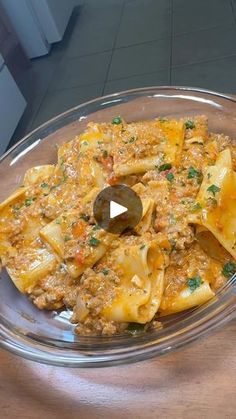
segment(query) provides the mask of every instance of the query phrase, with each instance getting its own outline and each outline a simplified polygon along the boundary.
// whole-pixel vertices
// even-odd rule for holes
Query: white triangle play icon
[[[116,217],[124,213],[128,210],[127,208],[121,205],[114,201],[110,201],[110,217],[111,219]]]

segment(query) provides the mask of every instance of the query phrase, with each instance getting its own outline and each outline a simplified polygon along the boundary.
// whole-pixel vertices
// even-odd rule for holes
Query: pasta
[[[74,139],[57,148],[57,163],[29,168],[25,175],[22,184],[0,205],[0,261],[19,291],[29,296],[30,300],[40,309],[54,310],[65,307],[71,310],[71,321],[75,326],[76,333],[86,335],[110,335],[122,333],[135,333],[139,330],[161,327],[162,317],[198,306],[217,296],[216,292],[236,271],[236,149],[233,140],[223,135],[209,132],[207,117],[200,115],[189,118],[157,118],[151,121],[126,122],[119,116],[109,123],[89,123],[86,130]],[[142,203],[142,212],[139,223],[133,228],[114,234],[104,230],[96,222],[93,212],[93,205],[97,196],[104,188],[118,184],[128,185],[139,196]]]

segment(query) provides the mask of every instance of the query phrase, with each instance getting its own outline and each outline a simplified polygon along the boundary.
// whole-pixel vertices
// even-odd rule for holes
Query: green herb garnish
[[[85,214],[81,214],[80,217],[82,219],[87,222],[89,221],[90,217],[90,216]]]
[[[26,198],[25,202],[24,203],[25,206],[29,206],[33,203],[36,198]]]
[[[103,158],[107,158],[108,156],[108,152],[109,151],[105,150],[103,152]]]
[[[186,176],[190,179],[194,178],[198,178],[202,176],[202,173],[198,170],[191,166],[188,171],[188,176]]]
[[[193,293],[203,282],[200,276],[198,276],[188,279],[187,283],[190,289],[191,293]]]
[[[126,144],[135,142],[137,138],[133,136],[131,137],[126,141],[123,142]]]
[[[216,207],[217,205],[217,200],[215,198],[211,197],[210,196],[207,200],[207,205],[210,207]]]
[[[187,120],[185,123],[185,127],[188,129],[194,129],[195,127],[195,123],[191,120]]]
[[[169,222],[172,226],[173,225],[177,223],[177,220],[174,214],[170,214],[169,217]]]
[[[192,208],[192,212],[194,212],[202,208],[201,204],[199,203],[195,203]]]
[[[158,169],[160,173],[161,172],[164,171],[169,170],[173,167],[172,166],[170,163],[165,163],[161,165],[161,167],[160,165]]]
[[[220,188],[217,186],[213,184],[207,188],[207,191],[213,194],[214,197],[216,193],[220,191],[221,188]]]
[[[230,278],[236,271],[236,264],[232,262],[228,262],[223,266],[222,273],[226,278]]]
[[[99,224],[95,224],[92,228],[93,231],[99,230],[101,227],[100,228]]]
[[[109,274],[109,270],[106,268],[104,268],[103,271],[102,271],[105,276],[107,276]]]
[[[169,240],[171,244],[171,251],[176,250],[176,240],[172,238],[169,239]]]
[[[140,246],[140,250],[143,250],[144,249],[146,245],[144,244]]]
[[[43,188],[47,188],[50,186],[46,183],[42,183],[40,186]]]
[[[134,335],[144,332],[146,328],[146,324],[133,323],[129,323],[129,324],[126,330],[131,334]]]
[[[72,239],[71,238],[69,235],[65,235],[64,238],[65,243],[66,242]]]
[[[112,121],[112,124],[118,125],[122,123],[122,120],[120,116],[115,117]]]
[[[90,246],[95,247],[97,247],[99,244],[100,242],[101,241],[94,237],[91,237],[88,242]]]
[[[174,174],[173,173],[169,173],[166,175],[166,179],[170,182],[172,182],[174,179]]]

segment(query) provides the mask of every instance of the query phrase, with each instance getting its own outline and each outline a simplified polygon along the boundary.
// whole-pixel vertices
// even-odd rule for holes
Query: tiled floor
[[[32,129],[54,116],[82,102],[101,95],[131,88],[155,85],[187,85],[207,88],[224,92],[236,92],[236,0],[78,0],[79,7],[75,10],[63,41],[53,47],[49,55],[32,61],[32,65],[22,77],[21,88],[29,103],[26,111],[11,141],[11,145]]]

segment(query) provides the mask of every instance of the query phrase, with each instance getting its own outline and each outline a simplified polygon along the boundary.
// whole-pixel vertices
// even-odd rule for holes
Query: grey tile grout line
[[[62,89],[52,90],[50,90],[50,93],[54,93],[59,91],[70,90],[70,89],[88,87],[94,85],[103,84],[109,82],[117,81],[125,79],[130,79],[130,78],[153,74],[158,73],[165,70],[168,70],[168,67],[163,67],[159,69],[154,71],[141,73],[137,73],[124,77],[123,77],[116,78],[109,80],[107,78],[105,82],[101,81],[100,82],[98,81],[94,83],[90,83],[86,84],[72,86],[70,87],[66,87]],[[181,68],[195,66],[193,65],[203,64],[220,61],[221,59],[230,58],[236,57],[236,53],[234,54],[218,57],[213,59],[200,61],[181,65],[176,65],[172,66],[172,69],[177,69]]]
[[[226,55],[225,55],[218,57],[212,59],[204,60],[193,62],[186,64],[173,65],[172,67],[173,69],[177,69],[185,67],[187,67],[199,64],[203,64],[211,62],[216,62],[221,60],[222,59],[231,58],[236,56],[236,51],[234,54]]]
[[[43,95],[38,107],[37,108],[37,112],[36,110],[31,121],[28,127],[27,128],[29,133],[31,129],[33,125],[33,124],[37,117],[42,107],[42,105],[46,97],[46,96],[50,91],[49,92],[49,87],[58,68],[58,67],[61,63],[65,54],[64,55],[63,53],[58,61],[58,65],[56,65],[54,70],[52,73],[50,80],[46,89],[44,95]]]
[[[30,123],[26,128],[29,133],[42,107],[42,105],[47,95],[50,91],[49,88],[51,84],[51,82],[54,76],[65,56],[65,52],[63,52],[59,57],[57,65],[56,65],[49,82],[44,94],[42,97],[42,98],[37,109],[34,114]],[[83,10],[84,4],[84,2],[83,4],[78,7],[81,7]],[[52,58],[51,56],[50,58]]]
[[[233,2],[234,1],[230,0],[230,4],[233,16],[234,22],[235,25],[236,23],[236,18],[234,10]]]
[[[102,91],[101,95],[103,96],[105,92],[106,83],[107,83],[112,61],[116,44],[116,43],[118,36],[121,23],[124,14],[125,4],[125,0],[123,0],[120,16],[120,17],[116,33],[113,44],[111,55],[106,74]]]
[[[164,67],[155,71],[140,73],[136,73],[125,77],[121,77],[109,80],[103,81],[92,83],[77,85],[69,87],[65,87],[61,89],[52,90],[48,91],[47,89],[47,93],[54,93],[67,90],[78,88],[91,87],[89,86],[97,85],[101,84],[102,85],[107,83],[119,81],[125,79],[131,79],[134,77],[141,77],[147,75],[155,74],[160,72],[163,71],[168,70],[168,67]],[[200,64],[205,64],[218,61],[225,58],[231,58],[236,57],[236,52],[235,54],[227,55],[228,56],[223,56],[209,60],[200,61],[188,64],[178,65],[172,66],[172,69],[178,69],[180,68],[189,67]]]
[[[171,50],[173,45],[173,26],[171,29],[171,37],[165,37],[153,40],[146,41],[141,43],[131,44],[127,46],[115,48],[116,41],[117,39],[121,21],[123,15],[125,4],[125,0],[122,5],[121,14],[120,19],[112,49],[109,49],[90,54],[86,54],[75,57],[66,57],[66,53],[62,54],[58,63],[60,65],[65,56],[67,60],[72,60],[77,58],[96,55],[102,53],[111,51],[112,52],[108,69],[105,80],[104,82],[99,82],[80,85],[75,86],[62,89],[54,90],[50,91],[51,93],[61,91],[67,90],[75,88],[85,87],[94,85],[103,84],[102,95],[103,95],[105,90],[105,86],[108,81],[107,77],[109,73],[111,63],[113,55],[115,49],[122,49],[158,41],[171,38]],[[46,96],[49,92],[49,88],[52,79],[57,69],[54,70],[47,88],[29,126],[29,130],[30,129],[40,111],[43,102]],[[204,63],[213,62],[217,61],[223,58],[234,57],[236,54],[231,54],[233,55],[219,57],[212,60],[208,60],[200,61],[189,64],[190,63],[181,65],[173,66],[173,69],[178,68]],[[131,76],[125,77],[109,80],[109,82],[141,76],[148,74],[153,74],[165,70],[164,68],[155,71],[146,73],[138,74],[132,74]],[[175,35],[177,37],[191,33],[194,33],[200,31],[205,31],[217,28],[223,27],[226,25],[217,25],[213,27],[187,32]],[[171,16],[173,22],[173,0],[171,0]],[[172,67],[170,64],[170,85],[171,83],[171,73]],[[229,2],[232,8],[232,1]],[[234,26],[233,24],[229,27]],[[235,22],[235,16],[234,19]]]
[[[171,44],[170,47],[170,61],[169,76],[169,80],[170,86],[172,83],[172,64],[173,46],[173,0],[170,0],[171,13],[170,18],[170,26],[171,24],[170,39]]]
[[[72,60],[80,58],[87,57],[95,55],[98,55],[102,53],[113,51],[113,49],[119,50],[147,44],[149,43],[161,41],[170,39],[170,36],[167,36],[163,37],[157,38],[142,42],[129,44],[129,45],[107,49],[91,53],[78,55],[76,56],[65,56],[67,60]],[[178,34],[173,35],[177,38],[186,35],[192,34],[194,33],[208,31],[214,29],[227,27],[227,29],[236,27],[235,26],[234,22],[231,26],[225,25],[221,25],[213,26],[209,28],[200,29],[192,31],[185,32]]]

